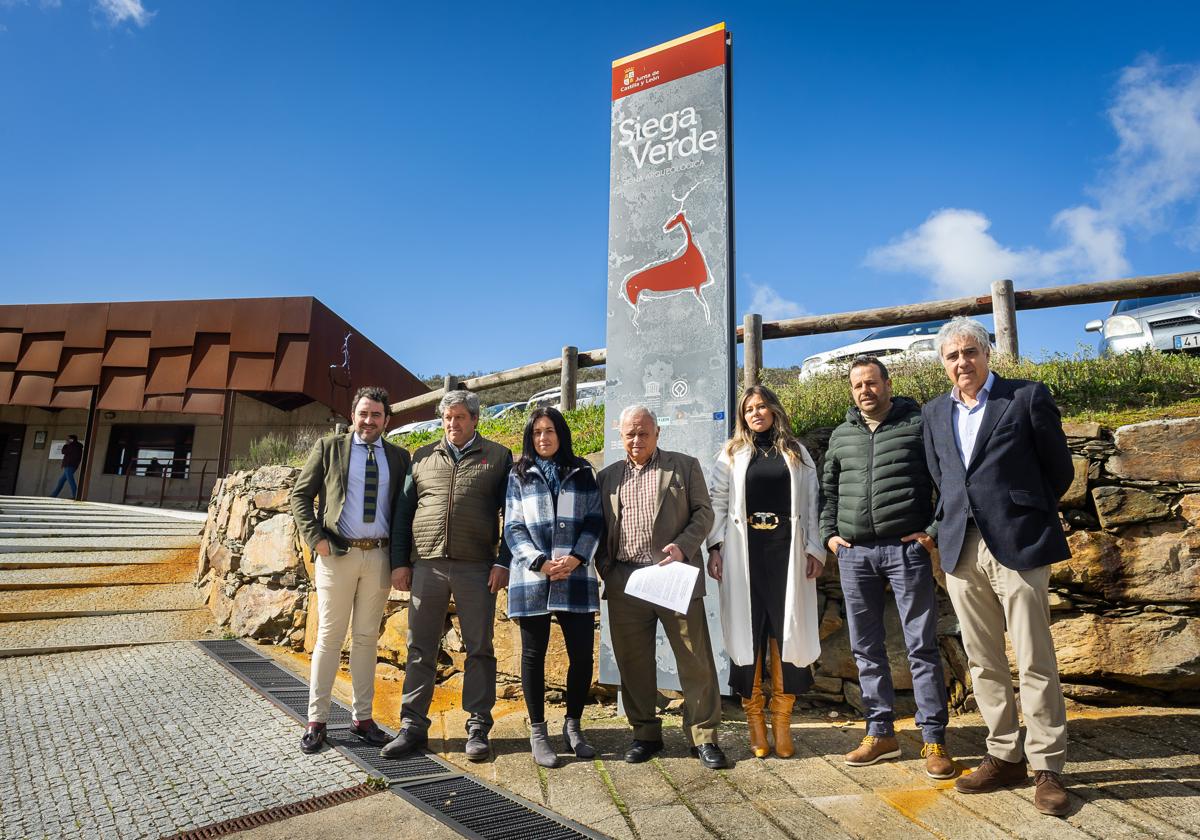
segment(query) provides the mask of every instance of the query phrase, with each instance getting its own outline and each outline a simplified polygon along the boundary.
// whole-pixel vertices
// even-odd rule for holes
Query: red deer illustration
[[[710,282],[709,273],[704,255],[694,241],[685,213],[681,210],[663,225],[663,232],[668,232],[681,225],[685,233],[686,241],[682,249],[669,259],[644,267],[626,276],[624,290],[626,299],[635,310],[634,321],[636,325],[640,297],[645,293],[656,293],[662,296],[670,296],[690,289],[703,306],[706,320],[710,319],[709,308],[702,294],[702,287]]]

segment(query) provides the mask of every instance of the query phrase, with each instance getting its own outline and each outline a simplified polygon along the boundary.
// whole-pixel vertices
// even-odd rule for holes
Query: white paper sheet
[[[685,562],[677,562],[661,565],[652,565],[637,569],[630,574],[625,587],[625,594],[633,596],[680,613],[686,613],[694,590],[696,578],[700,569]]]

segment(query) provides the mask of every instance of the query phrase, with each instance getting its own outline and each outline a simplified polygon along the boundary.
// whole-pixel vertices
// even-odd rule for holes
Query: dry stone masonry
[[[1065,693],[1086,703],[1184,705],[1200,703],[1200,418],[1130,424],[1111,433],[1094,423],[1066,424],[1076,470],[1075,480],[1060,503],[1073,557],[1052,567],[1052,625]],[[288,508],[288,494],[299,471],[285,466],[228,475],[214,488],[200,550],[196,583],[206,589],[209,607],[219,623],[238,636],[310,650],[315,639],[316,597],[311,559],[299,542]],[[822,655],[816,667],[814,690],[800,701],[810,707],[850,705],[862,711],[857,670],[850,648],[836,563],[829,562],[818,589]],[[974,709],[970,678],[955,616],[943,592],[940,598],[939,638],[951,703],[958,710]],[[392,591],[383,621],[379,649],[380,669],[397,675],[407,659],[408,595]],[[495,643],[502,697],[519,695],[519,628],[507,616],[503,592],[497,602]],[[889,602],[885,619],[899,714],[914,712],[911,679],[895,607]],[[460,681],[466,654],[453,616],[448,620],[439,658],[439,679]],[[566,654],[556,632],[549,652],[547,682],[552,697],[565,687]],[[813,454],[820,457],[829,432],[811,434]],[[596,695],[612,696],[604,687],[594,686]]]

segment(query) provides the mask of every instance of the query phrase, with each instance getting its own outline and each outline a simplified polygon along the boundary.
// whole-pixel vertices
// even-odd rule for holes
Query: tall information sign
[[[613,62],[612,71],[610,194],[607,307],[606,465],[625,457],[617,423],[622,408],[643,403],[655,413],[661,428],[660,447],[697,456],[707,475],[729,432],[733,394],[734,322],[730,144],[729,35],[723,23]],[[722,644],[715,584],[709,581],[706,609],[722,685],[726,683],[728,670]],[[678,677],[669,645],[661,632],[657,646],[660,688],[678,688]],[[600,679],[611,684],[619,682],[605,620],[601,641]]]

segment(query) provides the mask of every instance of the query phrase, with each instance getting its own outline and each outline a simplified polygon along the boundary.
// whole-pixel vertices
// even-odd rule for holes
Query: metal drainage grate
[[[307,686],[300,689],[273,690],[267,695],[300,722],[307,723],[307,717],[309,702],[309,690]],[[327,729],[343,727],[349,727],[352,722],[352,712],[336,702],[331,704],[326,723]]]
[[[273,662],[229,662],[229,666],[240,675],[263,688],[282,691],[287,690],[298,690],[307,688],[303,681],[283,670]]]
[[[239,640],[209,640],[197,642],[201,647],[219,657],[223,658],[227,661],[237,658],[249,658],[254,657],[261,660],[267,659]]]
[[[172,835],[164,840],[207,840],[224,837],[250,829],[321,810],[360,799],[378,792],[378,791],[365,784],[333,792],[299,802],[263,810],[251,814]]]
[[[484,840],[604,840],[604,836],[523,799],[464,775],[458,768],[431,753],[418,753],[399,759],[383,759],[378,750],[348,733],[350,710],[335,701],[331,706],[327,743],[373,775],[383,776],[393,791],[435,819],[469,837]],[[237,640],[214,640],[197,643],[224,666],[250,684],[300,722],[306,720],[308,685]],[[215,838],[347,800],[331,801],[311,809],[284,813],[288,809],[300,808],[329,797],[317,797],[312,800],[262,812],[183,834],[179,838]],[[355,788],[329,795],[342,796]]]
[[[330,731],[327,736],[327,742],[345,754],[373,775],[385,778],[389,783],[406,782],[433,777],[461,773],[458,769],[427,753],[416,753],[397,759],[387,759],[380,756],[380,748],[367,744],[347,731]]]
[[[395,789],[397,793],[415,804],[428,814],[455,828],[465,829],[467,836],[490,840],[573,840],[603,838],[599,834],[561,822],[549,813],[529,803],[518,801],[510,794],[502,793],[469,777],[458,776],[407,785]]]

